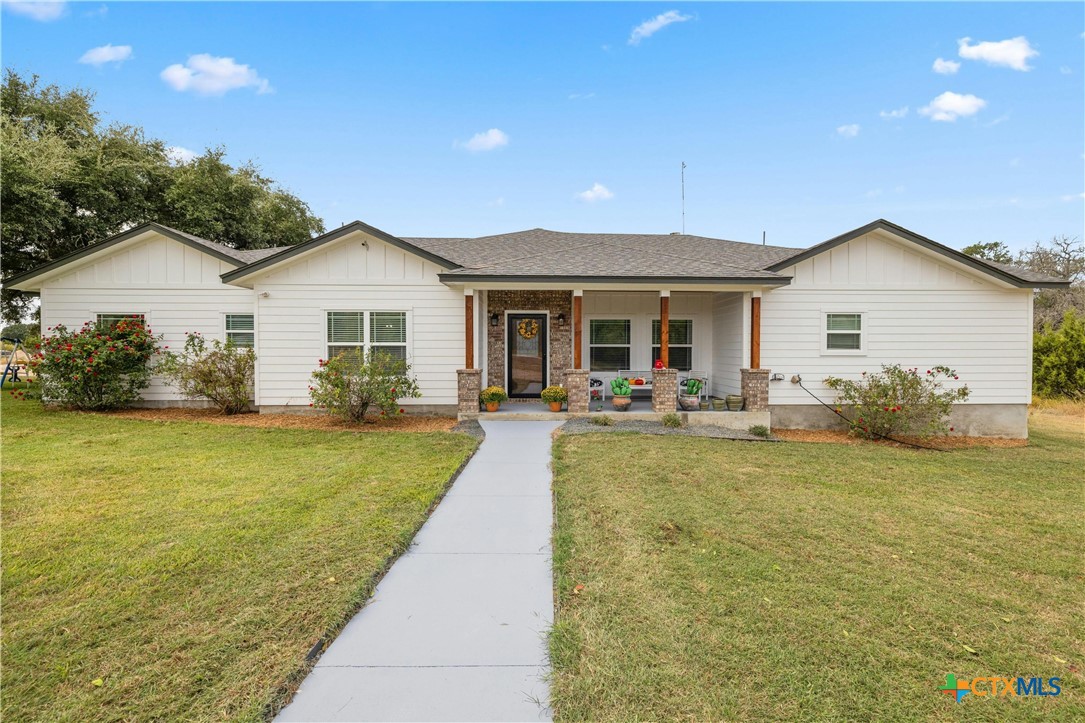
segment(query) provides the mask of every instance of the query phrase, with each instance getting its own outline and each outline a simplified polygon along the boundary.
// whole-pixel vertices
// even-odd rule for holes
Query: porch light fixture
[[[557,321],[559,325],[565,325],[566,321],[566,317],[563,313],[559,313],[557,317]]]
[[[499,324],[499,315],[495,312],[490,314],[489,319],[490,325],[493,327],[497,327]]]

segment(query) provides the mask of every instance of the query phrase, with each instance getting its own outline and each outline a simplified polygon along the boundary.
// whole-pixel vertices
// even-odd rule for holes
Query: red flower
[[[405,412],[406,411],[402,408],[400,408],[399,411],[400,414],[404,414]]]
[[[950,431],[954,431],[954,427],[950,427],[949,430]]]
[[[958,376],[956,375],[953,376],[954,380],[958,380]]]
[[[312,407],[315,405],[313,403],[309,403],[309,406]]]

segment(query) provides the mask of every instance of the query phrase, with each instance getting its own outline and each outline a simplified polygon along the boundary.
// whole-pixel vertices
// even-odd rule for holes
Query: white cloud
[[[909,106],[903,106],[901,108],[889,111],[880,111],[879,115],[882,119],[891,120],[903,118],[909,113]]]
[[[971,38],[966,37],[958,40],[960,57],[972,60],[980,60],[990,65],[1008,67],[1020,71],[1032,70],[1027,61],[1033,57],[1038,56],[1039,52],[1032,48],[1025,36],[1019,36],[1011,39],[1000,41],[985,41],[970,45]]]
[[[590,99],[595,97],[596,93],[594,91],[589,93],[573,93],[568,95],[568,100],[585,100]]]
[[[837,127],[836,131],[839,136],[846,138],[854,138],[859,134],[860,130],[859,124],[850,124]]]
[[[479,152],[490,151],[508,145],[509,141],[509,136],[499,129],[493,128],[484,132],[476,133],[472,138],[465,142],[457,141],[453,142],[453,147],[461,147],[472,152]]]
[[[231,90],[252,87],[260,94],[273,92],[268,80],[261,77],[256,70],[245,64],[239,64],[233,58],[212,56],[208,54],[191,55],[185,64],[173,64],[163,70],[160,76],[169,86],[178,91],[192,91],[199,94],[213,96],[222,95]]]
[[[132,56],[132,47],[129,45],[114,46],[110,44],[93,48],[89,50],[79,59],[79,63],[92,65],[99,67],[107,63],[115,63],[119,64],[131,58]]]
[[[1060,66],[1060,73],[1064,75],[1070,75],[1074,73],[1070,67],[1063,65],[1065,66]]]
[[[932,70],[936,73],[950,75],[957,73],[961,66],[961,63],[955,61],[943,59],[939,57],[933,62]]]
[[[607,200],[614,198],[614,193],[600,183],[596,182],[590,189],[577,194],[577,198],[583,202],[592,203]]]
[[[166,149],[166,154],[170,161],[176,164],[182,164],[190,162],[199,156],[199,153],[190,149],[179,146],[171,146]]]
[[[1063,195],[1059,198],[1064,202],[1071,202],[1076,201],[1085,200],[1085,192],[1078,194]]]
[[[643,40],[650,37],[660,30],[671,24],[675,23],[684,22],[692,19],[693,15],[684,15],[676,10],[671,10],[645,21],[634,28],[628,41],[629,45],[638,45]]]
[[[492,207],[503,207],[505,204],[505,197],[499,197],[487,204]]]
[[[883,193],[882,189],[878,188],[879,189],[873,189],[866,192],[865,196],[872,199],[875,198],[880,197]]]
[[[65,15],[67,10],[66,2],[60,1],[23,2],[15,0],[3,0],[2,4],[10,12],[44,22],[56,20]]]
[[[1002,115],[985,124],[984,123],[985,127],[991,127],[996,126],[1009,120],[1010,116],[1009,112]]]
[[[974,115],[987,105],[986,101],[974,95],[968,94],[963,95],[947,91],[933,99],[929,105],[919,109],[918,114],[929,117],[934,121],[955,122],[957,118]]]

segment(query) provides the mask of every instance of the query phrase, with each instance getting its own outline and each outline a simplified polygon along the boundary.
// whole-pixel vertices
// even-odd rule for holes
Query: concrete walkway
[[[280,721],[549,721],[545,632],[551,627],[553,606],[550,545],[552,518],[550,457],[552,433],[561,422],[484,421],[485,441],[416,538],[413,547],[395,563],[376,589],[374,596],[326,650],[289,705],[276,718]]]

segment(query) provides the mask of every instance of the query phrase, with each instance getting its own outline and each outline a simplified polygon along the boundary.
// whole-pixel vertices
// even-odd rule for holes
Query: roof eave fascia
[[[420,257],[446,269],[457,269],[459,265],[381,230],[359,221],[354,221],[324,234],[281,251],[221,275],[222,282],[237,284],[252,275],[266,271],[272,267],[356,232],[363,232],[377,239]]]
[[[687,277],[602,276],[596,275],[504,275],[443,273],[438,276],[440,281],[447,284],[484,283],[488,282],[497,283],[615,283],[653,285],[657,287],[661,285],[706,284],[733,285],[745,285],[756,284],[775,287],[789,285],[792,277],[779,276],[774,278],[758,277]]]
[[[811,247],[797,254],[765,267],[766,271],[777,272],[837,247],[873,231],[881,230],[892,234],[945,257],[988,275],[1017,288],[1069,288],[1070,282],[1054,281],[1044,282],[1030,281],[1004,271],[968,255],[915,233],[883,219],[875,221]]]
[[[244,265],[241,261],[210,247],[199,243],[169,228],[153,222],[148,222],[108,238],[104,240],[69,253],[53,261],[3,280],[3,287],[8,288],[18,288],[14,286],[57,271],[72,263],[128,241],[148,232],[154,232],[237,267]]]

